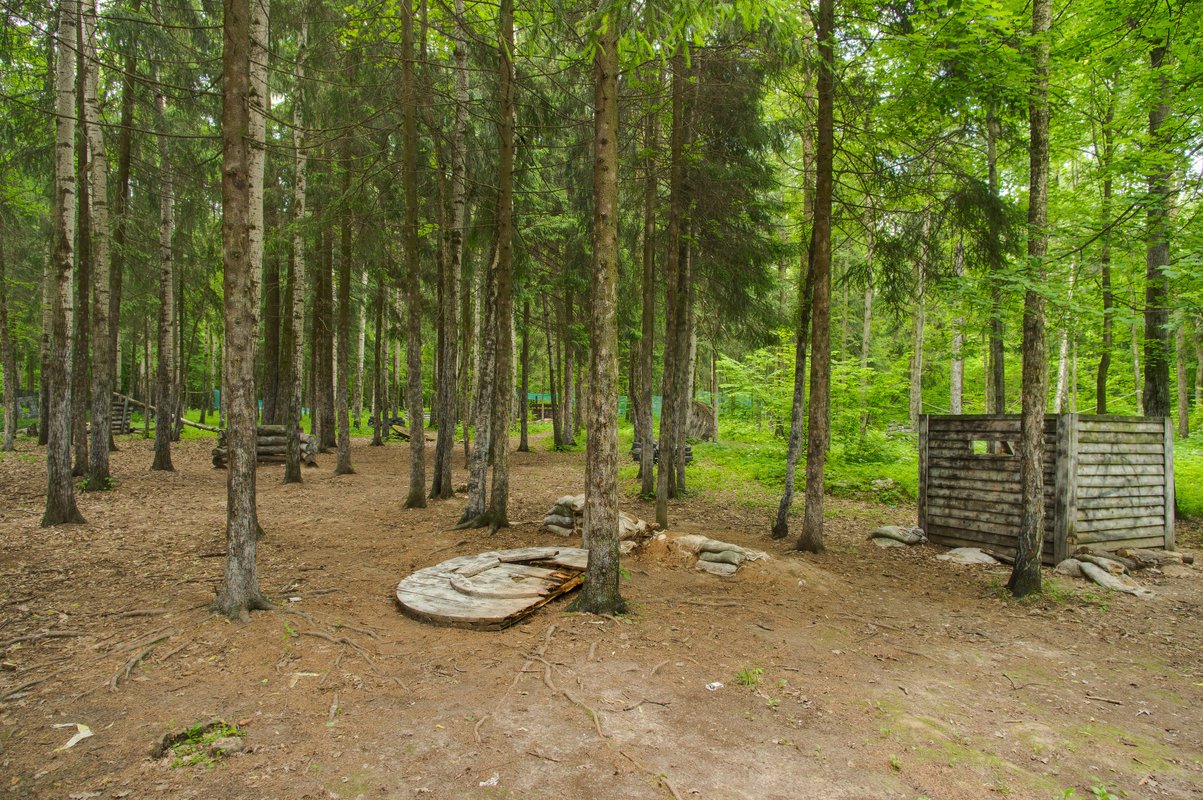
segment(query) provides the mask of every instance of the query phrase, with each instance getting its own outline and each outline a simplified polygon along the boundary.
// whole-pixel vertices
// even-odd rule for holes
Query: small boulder
[[[217,758],[234,755],[242,754],[245,750],[245,743],[243,738],[239,736],[230,736],[216,739],[209,745],[208,752],[211,757]]]
[[[1076,578],[1083,578],[1083,573],[1081,567],[1081,562],[1073,558],[1067,558],[1060,562],[1054,569],[1055,574],[1067,577]]]
[[[983,552],[980,548],[963,547],[954,549],[936,557],[939,559],[961,564],[978,565],[998,565],[1000,561]]]

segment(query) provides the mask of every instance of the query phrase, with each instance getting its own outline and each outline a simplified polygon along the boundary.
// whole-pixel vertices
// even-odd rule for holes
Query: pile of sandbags
[[[1111,552],[1096,547],[1084,546],[1078,548],[1073,556],[1064,560],[1057,565],[1054,572],[1062,576],[1087,579],[1107,589],[1146,598],[1153,596],[1153,592],[1141,586],[1129,576],[1132,572],[1170,565],[1188,565],[1194,562],[1193,555],[1171,551],[1162,551],[1138,549],[1121,549]]]
[[[564,496],[559,498],[543,518],[543,528],[552,533],[565,537],[580,535],[580,528],[584,507],[584,494],[572,496]]]
[[[885,548],[900,547],[927,543],[928,539],[921,528],[914,526],[907,527],[892,525],[885,525],[874,529],[869,535],[869,539],[879,547]]]
[[[560,497],[543,518],[543,529],[563,537],[582,536],[585,494]],[[630,552],[637,544],[647,540],[658,530],[658,526],[621,511],[619,511],[619,540],[624,543],[623,552]],[[631,542],[632,546],[624,546]]]
[[[769,557],[767,553],[742,547],[738,545],[717,540],[696,534],[687,534],[670,539],[670,546],[682,554],[697,557],[696,568],[721,577],[732,577],[743,564],[749,561],[767,560]]]

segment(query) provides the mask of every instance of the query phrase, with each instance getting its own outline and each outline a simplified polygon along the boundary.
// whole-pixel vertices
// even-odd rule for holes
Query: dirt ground
[[[207,441],[185,441],[176,448],[174,474],[151,473],[149,442],[123,439],[114,459],[115,491],[80,496],[87,525],[41,530],[44,455],[29,445],[0,462],[0,795],[25,798],[907,798],[1092,798],[1105,788],[1119,797],[1203,798],[1203,569],[1179,568],[1139,579],[1157,593],[1149,600],[1070,587],[1034,604],[1004,599],[1005,569],[952,565],[935,559],[938,547],[881,550],[864,539],[878,523],[911,523],[913,510],[829,500],[828,553],[803,556],[767,539],[768,513],[714,493],[672,505],[673,530],[701,533],[771,552],[771,561],[747,565],[731,580],[705,575],[657,546],[627,558],[623,591],[634,612],[621,620],[568,613],[562,599],[506,632],[475,632],[428,626],[399,614],[392,593],[400,577],[454,555],[563,540],[538,530],[537,521],[558,496],[582,490],[583,454],[519,453],[513,457],[511,528],[497,535],[452,531],[463,498],[405,511],[409,446],[353,447],[357,475],[333,477],[331,454],[298,485],[281,486],[282,467],[266,466],[259,471],[260,581],[279,608],[240,625],[207,612],[224,567],[225,472],[210,468]],[[247,753],[192,767],[149,756],[161,736],[216,717],[245,726]],[[95,735],[60,750],[76,729],[67,723],[85,723]],[[622,508],[648,519],[653,509],[629,496]],[[1182,525],[1180,543],[1197,547],[1200,531]]]

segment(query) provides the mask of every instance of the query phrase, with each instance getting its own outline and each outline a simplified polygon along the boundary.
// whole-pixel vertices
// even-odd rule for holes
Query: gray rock
[[[242,754],[245,750],[245,743],[243,738],[238,736],[218,738],[210,744],[208,750],[210,756],[215,757],[219,757]]]
[[[1073,558],[1067,558],[1057,564],[1053,572],[1058,575],[1074,578],[1083,578],[1081,566],[1081,562]]]

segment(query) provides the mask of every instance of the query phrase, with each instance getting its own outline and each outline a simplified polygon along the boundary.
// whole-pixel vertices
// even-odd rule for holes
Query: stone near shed
[[[946,553],[937,556],[938,559],[955,563],[971,565],[999,565],[999,561],[978,548],[968,547],[962,547],[951,550]]]
[[[1083,578],[1083,573],[1081,567],[1081,562],[1073,558],[1068,558],[1060,562],[1055,568],[1054,573],[1062,576],[1074,578]]]

